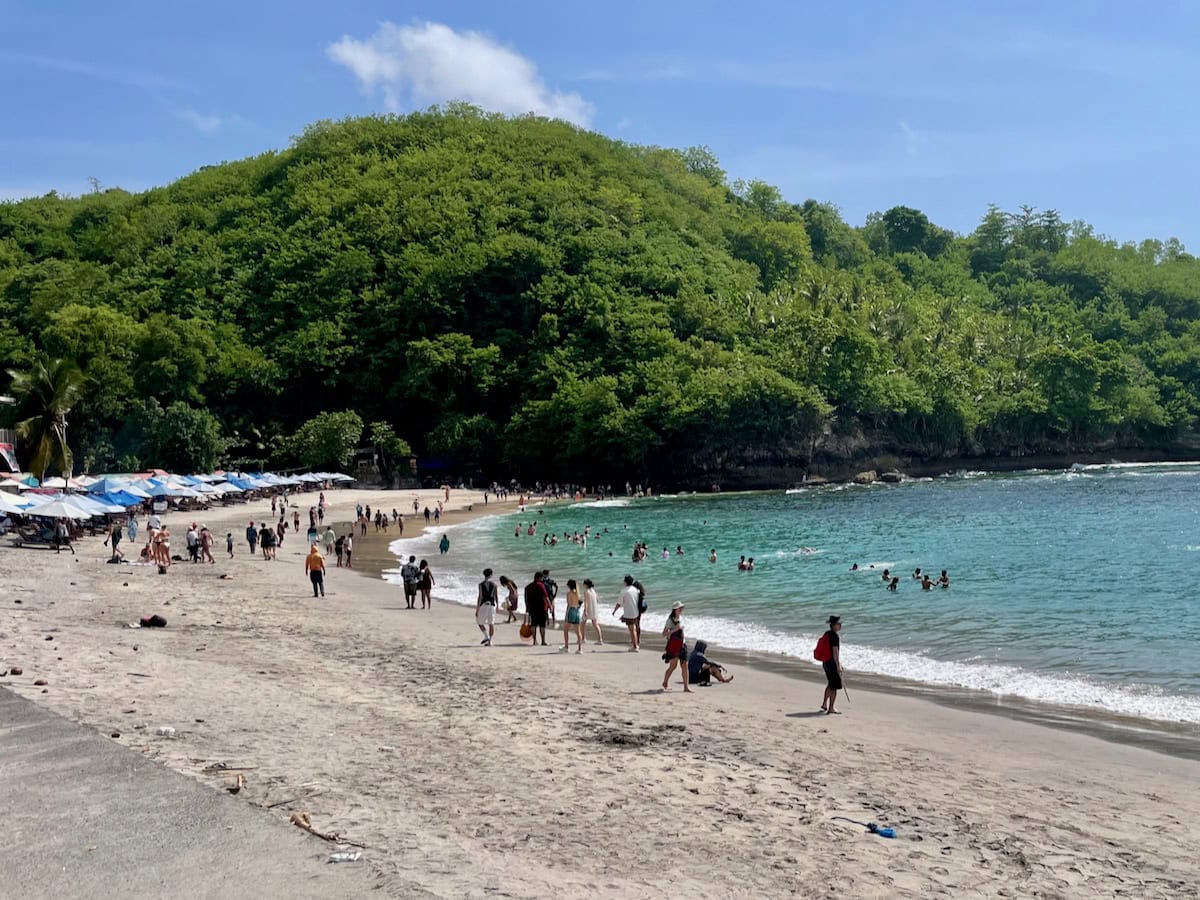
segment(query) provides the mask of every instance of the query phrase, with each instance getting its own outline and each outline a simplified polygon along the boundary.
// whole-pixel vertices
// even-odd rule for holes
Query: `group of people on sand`
[[[911,580],[917,582],[922,591],[930,591],[935,587],[946,589],[950,588],[950,578],[946,569],[942,569],[939,576],[935,579],[931,577],[928,571],[923,572],[919,566],[910,576]],[[889,568],[884,568],[881,575],[881,579],[886,589],[892,592],[898,591],[901,578],[893,573]],[[862,571],[856,562],[851,568],[851,572]],[[870,565],[867,569],[874,569],[875,565]]]
[[[667,666],[662,685],[663,691],[669,691],[671,675],[679,668],[685,692],[691,692],[690,684],[709,685],[713,679],[723,683],[731,681],[733,677],[723,665],[706,658],[707,642],[697,641],[690,654],[685,641],[682,619],[685,605],[676,601],[661,632],[666,641],[662,657]],[[587,577],[580,582],[572,577],[566,581],[565,618],[562,624],[563,643],[559,653],[570,653],[573,640],[576,654],[582,653],[588,624],[593,626],[596,646],[606,645],[599,618],[600,601],[593,581]],[[496,582],[492,568],[486,568],[478,586],[474,615],[484,646],[491,646],[495,636],[496,609],[503,603],[508,615],[506,624],[516,621],[521,590],[513,580],[502,574]],[[523,589],[525,617],[522,635],[532,638],[532,647],[547,646],[546,630],[557,627],[556,600],[560,589],[547,568],[534,573],[532,579]],[[629,653],[642,650],[642,620],[647,608],[645,587],[631,575],[626,575],[612,614],[618,616],[629,632]]]

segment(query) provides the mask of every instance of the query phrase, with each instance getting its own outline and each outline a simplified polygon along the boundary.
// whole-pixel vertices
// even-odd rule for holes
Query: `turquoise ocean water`
[[[848,669],[1041,702],[1083,707],[1163,722],[1200,723],[1200,600],[1200,464],[1119,464],[1067,472],[967,473],[894,485],[834,486],[787,492],[676,496],[552,505],[543,511],[492,517],[392,543],[392,552],[428,558],[438,579],[437,597],[473,604],[478,571],[486,564],[524,584],[536,568],[549,567],[565,593],[567,577],[594,579],[607,615],[626,572],[644,582],[650,606],[648,627],[656,630],[674,599],[686,602],[688,640],[703,638],[721,645],[811,659],[812,648],[829,613],[844,616],[843,659]],[[948,568],[953,587],[924,593],[909,575],[917,567],[934,572]],[[590,524],[593,537],[586,549],[568,542],[544,547],[543,534],[581,531]],[[885,592],[880,571],[887,566],[901,576],[898,593]],[[537,518],[537,537],[513,537],[514,526]],[[650,544],[646,562],[630,562],[635,539]],[[739,573],[735,565],[742,554],[755,557],[755,572]],[[434,543],[445,532],[451,537],[451,553],[440,558]],[[708,562],[709,549],[717,549],[718,564]]]

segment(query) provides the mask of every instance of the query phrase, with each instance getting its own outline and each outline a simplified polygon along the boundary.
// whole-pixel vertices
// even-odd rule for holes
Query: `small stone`
[[[52,635],[47,635],[44,640],[47,641],[53,641],[54,639]]]
[[[49,692],[47,688],[42,688],[44,689],[40,692],[44,694]]]
[[[202,718],[196,718],[194,721],[197,723],[205,723],[206,720]]]
[[[132,649],[136,652],[139,650],[139,645],[133,645]]]
[[[71,587],[72,586],[76,586],[77,584],[77,583],[73,581],[69,583]]]
[[[129,583],[127,582],[123,582],[122,586],[124,587],[128,587],[129,585]]]
[[[15,676],[19,676],[23,674],[23,668],[15,666],[9,670],[9,674]]]
[[[116,731],[113,731],[110,736],[115,739],[120,737],[120,732]]]
[[[18,605],[22,605],[23,601],[21,599],[17,598],[18,599],[14,599],[14,604]]]
[[[38,679],[33,682],[34,686],[44,686],[49,683],[44,679]]]

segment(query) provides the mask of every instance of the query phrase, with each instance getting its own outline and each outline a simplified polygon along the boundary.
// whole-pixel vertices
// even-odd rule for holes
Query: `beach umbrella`
[[[69,485],[66,480],[60,477],[51,477],[44,481],[41,486],[47,488],[61,489],[65,488]]]
[[[27,487],[23,483],[12,478],[7,478],[0,482],[0,490],[19,491]]]
[[[343,473],[334,473],[329,476],[329,480],[345,482],[346,481],[352,481],[356,480],[352,477]]]
[[[11,514],[26,515],[29,511],[23,502],[18,502],[0,491],[0,513]]]
[[[124,480],[111,477],[103,477],[91,483],[87,488],[88,493],[97,494],[107,494],[119,490],[123,490],[127,487],[128,482]]]
[[[53,518],[85,519],[92,518],[95,514],[76,505],[66,498],[52,499],[48,502],[36,505],[25,511],[25,515]]]
[[[224,493],[239,493],[244,492],[245,489],[235,484],[231,479],[216,485],[214,485]]]
[[[31,475],[30,475],[22,479],[19,479],[19,482],[28,488],[35,488],[39,486],[39,482],[37,478]]]

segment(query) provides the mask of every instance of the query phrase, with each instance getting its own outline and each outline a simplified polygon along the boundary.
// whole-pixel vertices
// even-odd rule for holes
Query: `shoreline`
[[[992,693],[972,688],[923,682],[902,677],[847,669],[853,680],[852,687],[872,692],[920,699],[954,710],[982,713],[1085,735],[1123,745],[1142,748],[1187,760],[1200,760],[1200,725],[1128,716],[1095,707],[1049,703],[1026,699],[1017,695]],[[781,675],[817,688],[824,682],[820,670],[800,657],[728,646],[708,640],[709,657]],[[355,570],[364,576],[373,571],[375,577],[389,584],[385,574],[398,568],[400,560],[390,552],[390,544],[400,536],[396,534],[382,544],[372,544],[364,556],[356,547],[356,557],[366,565]],[[514,502],[509,509],[469,513],[459,510],[454,520],[443,524],[461,525],[489,516],[501,516],[518,510]],[[602,626],[606,643],[627,644],[625,628],[606,624]],[[477,559],[464,565],[451,566],[451,570],[475,579],[488,561]],[[470,608],[454,600],[439,597],[436,585],[432,593],[434,601],[459,609]],[[435,540],[431,533],[409,534],[402,538]],[[561,622],[557,629],[548,632],[561,640]]]
[[[234,770],[247,778],[237,798],[284,823],[293,811],[307,811],[316,827],[362,843],[373,886],[381,896],[607,898],[672,892],[924,898],[929,896],[1200,897],[1189,823],[1200,817],[1200,766],[1187,760],[1053,728],[868,690],[857,691],[839,716],[817,715],[818,689],[780,673],[739,666],[734,684],[662,693],[659,653],[630,654],[619,646],[572,655],[522,643],[501,627],[495,647],[483,648],[468,608],[443,602],[426,611],[404,611],[396,589],[367,569],[328,572],[326,600],[313,599],[302,566],[306,542],[288,538],[274,563],[239,552],[212,565],[177,564],[163,577],[149,567],[104,565],[101,537],[80,541],[77,557],[0,547],[0,572],[18,603],[0,605],[0,663],[25,669],[7,688],[218,791],[229,787]],[[214,511],[203,518],[223,529],[257,516],[255,505]],[[384,495],[334,491],[330,521],[344,521],[357,496]],[[901,839],[881,840],[837,816],[893,826]],[[167,616],[164,629],[129,629],[123,625],[153,610]],[[370,532],[364,546],[386,551],[388,542]],[[562,847],[597,848],[564,855]]]

